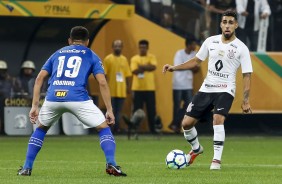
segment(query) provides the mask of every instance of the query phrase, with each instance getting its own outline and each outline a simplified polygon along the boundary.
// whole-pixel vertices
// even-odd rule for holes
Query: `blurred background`
[[[28,117],[32,96],[32,83],[30,79],[34,78],[50,55],[61,47],[66,46],[70,29],[74,26],[81,25],[86,27],[90,33],[90,48],[99,55],[102,60],[112,51],[112,41],[118,39],[123,41],[123,53],[130,63],[130,58],[138,53],[138,40],[145,39],[150,42],[149,52],[156,56],[158,64],[155,72],[156,94],[156,109],[162,125],[158,127],[160,133],[175,133],[168,127],[172,120],[173,109],[172,86],[172,74],[163,75],[161,71],[163,65],[167,63],[172,64],[176,51],[185,47],[185,38],[192,36],[197,40],[197,49],[207,37],[220,33],[219,25],[220,21],[220,12],[229,9],[236,11],[236,2],[229,0],[210,1],[200,0],[117,0],[113,1],[105,0],[42,0],[34,1],[20,0],[10,1],[0,0],[0,70],[1,76],[0,87],[1,109],[0,114],[1,118],[0,133],[4,135],[30,135],[34,128],[30,125]],[[282,135],[282,44],[282,0],[268,0],[271,13],[268,18],[268,24],[259,28],[264,30],[264,43],[261,50],[251,50],[251,55],[254,71],[252,76],[251,103],[253,111],[253,115],[242,115],[240,107],[242,100],[242,76],[241,71],[238,72],[236,97],[225,125],[227,133],[242,134],[259,134]],[[92,130],[83,130],[81,125],[75,117],[67,114],[50,130],[49,134],[58,135],[62,134],[69,135],[83,135],[92,133]],[[89,78],[89,94],[100,109],[105,109],[99,93],[98,86],[93,76]],[[197,92],[206,74],[207,68],[207,62],[203,62],[198,72],[194,73],[193,90]],[[121,112],[124,117],[132,117],[132,93],[128,93]],[[198,133],[212,133],[212,124],[207,122],[198,125]],[[149,132],[146,118],[140,125],[136,131],[143,133]],[[121,118],[119,133],[128,133],[128,124]],[[44,99],[44,93],[48,86],[47,81],[42,92],[42,102]],[[30,77],[25,77],[22,73],[29,73],[24,69],[30,69]],[[246,44],[250,46],[251,42],[247,40]]]

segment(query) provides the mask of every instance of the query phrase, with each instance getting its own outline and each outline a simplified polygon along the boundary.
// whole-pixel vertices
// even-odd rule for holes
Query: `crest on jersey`
[[[59,98],[63,98],[67,96],[68,92],[67,90],[59,90],[55,91],[55,96]]]
[[[235,55],[236,51],[230,50],[228,50],[229,54],[228,52],[227,57],[230,59],[234,59],[235,57]]]

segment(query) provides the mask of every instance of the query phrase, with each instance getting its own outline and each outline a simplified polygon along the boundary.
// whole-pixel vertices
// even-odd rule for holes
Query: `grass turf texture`
[[[210,171],[209,168],[213,154],[212,137],[200,137],[200,140],[205,149],[204,154],[198,157],[192,166],[179,170],[171,170],[165,167],[165,158],[168,152],[174,149],[180,149],[187,152],[191,149],[184,139],[182,135],[174,136],[162,136],[158,138],[150,136],[140,135],[139,140],[127,140],[126,136],[116,136],[117,148],[117,152],[116,157],[118,164],[122,166],[123,171],[127,173],[129,177],[114,177],[105,174],[105,163],[103,153],[100,148],[97,136],[95,136],[71,137],[64,136],[58,137],[47,136],[42,149],[37,158],[31,177],[22,177],[16,175],[18,167],[23,164],[25,158],[26,148],[29,137],[0,137],[0,184],[19,183],[27,184],[44,183],[68,184],[87,183],[113,183],[132,184],[138,183],[142,184],[193,183],[193,184],[212,183],[220,184],[237,183],[243,184],[248,183],[266,183],[277,184],[282,182],[282,137],[227,137],[225,144],[222,162],[222,170],[218,171]]]

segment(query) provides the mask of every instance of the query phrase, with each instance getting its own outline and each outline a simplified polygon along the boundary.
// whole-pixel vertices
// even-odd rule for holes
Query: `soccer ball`
[[[188,164],[190,159],[190,155],[189,154],[187,155],[182,151],[177,149],[173,149],[175,150],[170,151],[166,157],[166,164],[168,168],[173,169],[179,169],[186,168],[184,167],[188,166]]]

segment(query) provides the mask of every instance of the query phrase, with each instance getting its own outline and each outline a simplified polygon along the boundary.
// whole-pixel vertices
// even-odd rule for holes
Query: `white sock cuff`
[[[215,125],[213,126],[214,132],[224,132],[225,131],[224,126],[225,125]]]
[[[192,129],[186,130],[183,129],[184,134],[192,134],[196,133],[197,135],[197,131],[195,127],[190,128]]]
[[[183,130],[184,134],[184,137],[187,139],[185,140],[190,140],[196,137],[197,137],[197,131],[195,127],[192,128],[188,130]]]

